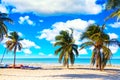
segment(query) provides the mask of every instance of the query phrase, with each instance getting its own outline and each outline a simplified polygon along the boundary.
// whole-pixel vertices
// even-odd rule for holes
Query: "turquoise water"
[[[40,63],[53,64],[59,64],[58,59],[56,58],[18,58],[17,60],[16,58],[16,63],[26,64],[27,63]],[[75,64],[90,64],[90,59],[81,58],[77,58],[75,61]],[[111,64],[116,65],[120,65],[120,59],[111,59]],[[14,63],[13,62],[13,59],[3,59],[3,63],[10,64]],[[109,63],[108,62],[108,64],[109,64]]]

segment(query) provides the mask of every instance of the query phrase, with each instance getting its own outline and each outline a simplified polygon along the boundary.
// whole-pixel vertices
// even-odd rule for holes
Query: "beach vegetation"
[[[22,48],[22,44],[19,42],[24,39],[20,38],[20,37],[17,32],[11,32],[9,36],[8,37],[9,39],[10,40],[6,41],[6,46],[9,51],[12,51],[13,49],[14,59],[13,68],[15,68],[16,56],[16,54],[17,50],[21,50]]]
[[[9,18],[8,15],[9,14],[3,13],[0,12],[0,41],[2,41],[4,37],[4,34],[7,38],[8,34],[7,35],[8,32],[7,27],[5,23],[4,22],[6,21],[12,23],[13,22],[12,19]]]
[[[83,32],[81,36],[81,40],[86,39],[87,39],[87,41],[82,43],[80,46],[80,50],[87,47],[93,47],[91,59],[91,63],[92,65],[96,64],[96,65],[97,70],[99,68],[101,70],[103,70],[107,63],[107,62],[110,58],[112,54],[111,50],[109,48],[109,42],[110,40],[109,35],[104,32],[105,26],[104,24],[101,28],[99,25],[93,24],[89,26],[88,27],[85,32]]]
[[[107,10],[113,10],[112,13],[104,20],[107,20],[114,17],[117,17],[117,22],[120,18],[120,0],[107,0],[106,9]]]
[[[66,68],[69,68],[69,63],[70,61],[73,66],[75,59],[75,54],[77,57],[79,53],[78,52],[78,45],[75,44],[75,41],[73,37],[73,29],[71,29],[71,35],[69,31],[63,31],[65,30],[60,31],[59,36],[58,34],[55,38],[56,42],[55,42],[54,46],[59,46],[59,48],[55,50],[55,55],[59,55],[59,62],[61,63],[63,60],[63,65],[68,67]]]

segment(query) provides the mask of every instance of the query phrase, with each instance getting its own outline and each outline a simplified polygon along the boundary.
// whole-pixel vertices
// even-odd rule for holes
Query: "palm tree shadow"
[[[99,75],[93,74],[66,74],[64,75],[57,75],[52,77],[61,77],[74,78],[96,78],[94,77],[95,75],[97,79],[98,78],[104,77]]]
[[[69,74],[59,75],[55,75],[51,77],[62,77],[70,79],[75,79],[73,78],[78,79],[76,78],[85,79],[83,78],[88,79],[93,79],[97,78],[105,80],[107,79],[108,80],[119,80],[120,78],[120,69],[106,69],[103,71],[101,72],[107,72],[108,74],[109,75],[95,74],[90,73],[92,74]],[[88,71],[92,70],[96,70],[94,68],[90,69],[92,68],[70,68],[70,70],[78,69],[79,70],[90,70]],[[115,74],[110,74],[110,73],[114,73]],[[99,71],[99,70],[98,69],[98,71]]]
[[[105,75],[91,74],[66,74],[62,75],[56,75],[51,77],[63,77],[69,79],[78,79],[76,78],[84,79],[96,79],[97,78],[105,80],[107,79],[108,80],[115,80],[113,79],[118,80],[120,79],[120,77],[118,76],[109,75]]]

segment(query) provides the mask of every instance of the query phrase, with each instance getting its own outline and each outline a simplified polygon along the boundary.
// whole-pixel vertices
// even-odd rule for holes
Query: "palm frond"
[[[2,33],[3,35],[4,33],[7,37],[7,31],[8,33],[6,25],[4,23],[0,23],[1,28],[0,26]]]
[[[105,21],[109,20],[109,19],[114,17],[118,17],[117,20],[117,22],[120,18],[120,9],[116,10],[118,11],[115,11],[109,15],[109,16],[105,18]]]
[[[112,45],[116,45],[120,46],[120,41],[119,41],[116,39],[111,39],[110,41],[109,39],[109,44]]]
[[[0,19],[1,23],[2,22],[6,21],[12,23],[13,23],[13,20],[9,18],[3,17],[1,18]]]
[[[61,46],[65,44],[65,42],[61,42],[63,41],[59,42],[61,41],[54,43],[54,47],[57,46]]]
[[[73,52],[76,54],[77,57],[79,54],[78,50],[78,46],[74,44],[72,47]]]
[[[94,42],[90,41],[86,42],[85,42],[80,45],[80,49],[78,50],[80,50],[84,48],[94,46]]]
[[[97,51],[95,47],[92,52],[91,60],[91,64],[94,65],[95,63],[95,62],[97,55]]]
[[[58,48],[57,51],[56,49],[54,54],[57,55],[59,55],[57,54],[63,50],[63,47]]]
[[[102,66],[103,70],[106,65],[108,61],[108,59],[109,61],[112,55],[112,53],[110,49],[105,46],[102,46],[103,52],[103,57]]]
[[[70,55],[70,60],[71,64],[74,64],[75,58],[75,56],[73,52],[71,52]]]
[[[8,49],[11,50],[14,48],[16,44],[15,43],[11,43],[13,44],[9,45]]]
[[[22,49],[22,45],[19,41],[17,45],[18,45],[18,50],[21,50]]]
[[[59,62],[60,64],[65,54],[65,51],[63,49],[59,56]]]

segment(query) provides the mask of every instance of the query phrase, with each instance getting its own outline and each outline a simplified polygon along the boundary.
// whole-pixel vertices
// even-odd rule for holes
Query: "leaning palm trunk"
[[[14,53],[14,59],[13,68],[15,68],[16,57],[16,53]]]
[[[13,68],[15,68],[16,56],[16,52],[17,46],[15,46],[14,51],[14,61]]]

